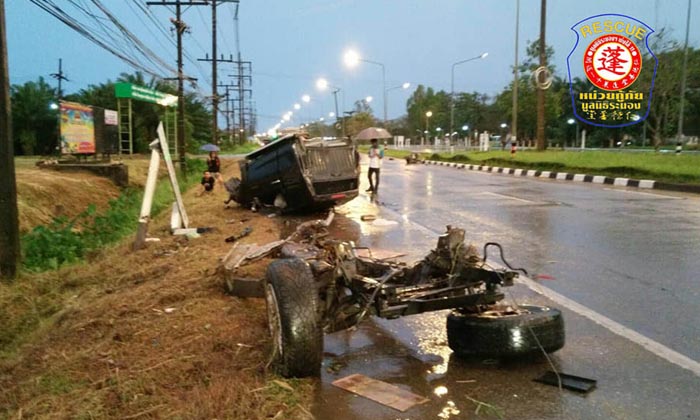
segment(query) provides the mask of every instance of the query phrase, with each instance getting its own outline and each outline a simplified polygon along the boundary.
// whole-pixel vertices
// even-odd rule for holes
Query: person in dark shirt
[[[214,178],[222,182],[223,182],[223,178],[220,172],[221,166],[220,158],[218,157],[218,153],[215,151],[211,151],[207,160],[207,164],[208,170]]]
[[[211,174],[209,171],[205,171],[203,177],[201,181],[201,184],[203,188],[202,193],[207,192],[211,192],[213,189],[215,183],[215,179]]]

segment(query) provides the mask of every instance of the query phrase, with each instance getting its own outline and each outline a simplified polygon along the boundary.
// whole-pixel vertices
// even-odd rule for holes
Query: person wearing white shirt
[[[371,139],[371,145],[369,151],[369,163],[368,178],[370,185],[369,189],[365,190],[368,192],[377,193],[379,184],[380,170],[381,166],[381,162],[383,158],[384,152],[378,145],[377,139]],[[373,173],[375,179],[373,183]]]

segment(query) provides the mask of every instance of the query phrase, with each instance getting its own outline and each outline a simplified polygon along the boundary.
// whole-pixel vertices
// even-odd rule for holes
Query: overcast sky
[[[240,32],[242,57],[253,62],[253,94],[259,116],[258,129],[264,130],[275,124],[305,93],[312,96],[312,102],[298,113],[297,123],[317,118],[333,110],[333,95],[316,91],[313,81],[322,76],[342,89],[340,99],[349,110],[355,100],[371,95],[376,116],[382,117],[381,67],[364,63],[354,69],[346,68],[341,57],[348,48],[353,48],[367,59],[384,63],[388,88],[408,81],[413,85],[407,92],[397,88],[389,93],[389,119],[404,114],[406,100],[417,83],[449,91],[452,63],[488,52],[487,58],[456,67],[455,81],[456,91],[477,91],[494,95],[510,82],[514,56],[515,0],[240,0]],[[68,93],[133,70],[130,66],[87,40],[27,0],[6,0],[10,73],[11,83],[21,83],[57,72],[58,58],[63,58],[64,70],[71,81],[63,86]],[[654,29],[667,28],[673,37],[682,41],[685,33],[688,0],[549,0],[546,41],[555,48],[554,65],[558,74],[565,75],[567,56],[576,41],[570,26],[591,15],[605,13],[626,14],[643,21]],[[114,14],[164,60],[175,63],[176,51],[166,36],[143,23],[149,22],[134,4],[135,0],[101,0]],[[210,7],[200,6],[187,9],[183,16],[192,32],[185,36],[185,49],[192,58],[203,57],[211,48]],[[519,56],[524,56],[527,41],[539,37],[540,0],[521,0]],[[227,55],[235,51],[232,5],[221,5],[218,10],[219,30],[219,52]],[[199,79],[199,91],[211,95],[211,64],[186,62],[185,71]],[[700,4],[695,3],[691,14],[690,45],[696,48],[700,43]],[[170,26],[171,9],[151,6],[153,13],[165,26]],[[73,10],[68,0],[53,0],[67,11]],[[90,0],[73,0],[79,4],[87,5],[97,10]],[[227,66],[222,64],[219,75],[231,74]]]

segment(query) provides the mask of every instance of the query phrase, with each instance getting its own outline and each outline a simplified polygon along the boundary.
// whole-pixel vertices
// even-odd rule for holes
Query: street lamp
[[[388,101],[388,92],[393,91],[391,90],[401,89],[405,90],[409,88],[412,84],[409,82],[405,82],[400,85],[389,88],[385,90],[385,97],[384,95],[385,102]],[[387,103],[387,107],[388,109],[388,105]]]
[[[383,103],[383,114],[385,126],[387,122],[387,93],[385,71],[385,67],[383,63],[362,58],[356,51],[352,50],[348,50],[344,56],[344,60],[346,65],[351,68],[355,67],[361,62],[363,62],[380,66],[382,70],[382,81]]]
[[[426,137],[429,132],[429,118],[433,115],[432,111],[427,111],[425,115],[426,115],[426,129],[425,131]],[[429,142],[429,137],[428,140]]]
[[[365,102],[370,103],[372,102],[373,98],[372,96],[368,96],[365,98]]]
[[[486,58],[488,56],[488,52],[485,52],[477,56],[456,62],[452,64],[451,79],[451,84],[450,107],[451,108],[450,115],[450,131],[453,132],[454,118],[454,72],[456,66],[474,60]]]
[[[293,106],[295,110],[299,110],[301,107],[302,106],[298,103],[295,103]]]
[[[579,126],[574,118],[570,118],[566,121],[570,125],[576,124],[575,145],[574,146],[574,148],[579,141]]]
[[[330,83],[324,78],[319,78],[316,83],[317,90],[325,91],[329,87],[333,89],[334,102],[335,106],[335,111],[336,121],[338,118],[339,113],[338,110],[338,106],[337,93],[341,90],[339,87],[328,84]],[[343,122],[343,129],[342,133],[345,137],[345,126]]]
[[[301,100],[305,103],[309,103],[311,99],[310,95],[306,94],[304,94],[301,98]]]

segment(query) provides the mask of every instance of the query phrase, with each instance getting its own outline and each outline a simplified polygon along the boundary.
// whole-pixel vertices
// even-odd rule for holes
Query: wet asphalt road
[[[700,289],[695,274],[700,272],[700,228],[696,223],[700,206],[700,197],[480,173],[435,166],[407,166],[401,161],[386,161],[383,168],[380,192],[374,201],[365,193],[339,210],[349,219],[340,222],[341,233],[357,239],[360,245],[406,253],[406,260],[417,260],[435,245],[436,237],[449,224],[461,226],[477,247],[490,240],[502,243],[510,263],[527,268],[532,278],[545,275],[539,283],[582,305],[695,361],[700,361]],[[521,364],[502,365],[481,361],[464,362],[452,356],[446,344],[445,312],[425,314],[392,321],[372,320],[353,332],[342,332],[326,336],[324,372],[313,414],[320,419],[449,419],[476,418],[472,398],[498,406],[504,418],[543,419],[675,419],[700,418],[700,376],[663,359],[651,351],[539,295],[521,284],[509,289],[508,298],[518,303],[531,302],[562,308],[567,328],[567,346],[551,358],[560,371],[599,380],[597,389],[584,397],[531,381],[550,368],[545,360]],[[330,382],[353,373],[360,373],[404,387],[429,398],[431,402],[402,413],[333,387]],[[371,224],[359,221],[362,214],[375,214],[380,218]]]

